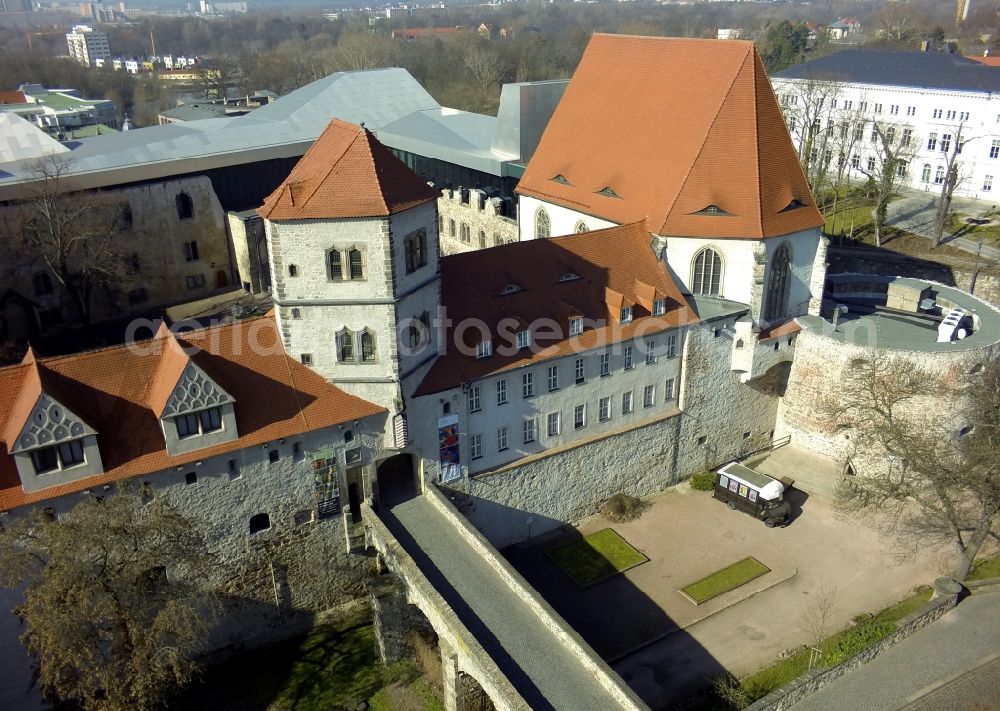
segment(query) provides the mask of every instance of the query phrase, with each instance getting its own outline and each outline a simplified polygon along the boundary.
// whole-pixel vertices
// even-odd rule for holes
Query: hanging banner
[[[336,450],[331,448],[315,452],[312,456],[312,468],[314,476],[314,490],[316,501],[318,518],[322,519],[338,514],[340,510]]]
[[[457,414],[451,414],[440,418],[438,423],[439,429],[439,458],[441,470],[441,481],[446,482],[461,478],[459,446],[459,431]]]

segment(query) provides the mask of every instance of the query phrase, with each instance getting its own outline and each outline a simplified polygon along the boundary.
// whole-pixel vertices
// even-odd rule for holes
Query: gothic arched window
[[[770,259],[770,271],[767,289],[765,319],[770,322],[779,320],[787,315],[790,280],[791,259],[788,244],[781,244]]]
[[[706,247],[696,254],[692,267],[691,292],[696,295],[717,295],[721,294],[722,262],[720,254],[710,247]]]
[[[539,207],[535,216],[535,237],[539,239],[549,238],[551,235],[551,225],[549,216],[544,208]]]

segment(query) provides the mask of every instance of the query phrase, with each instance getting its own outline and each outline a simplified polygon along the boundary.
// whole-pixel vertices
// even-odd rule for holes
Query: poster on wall
[[[457,413],[440,418],[438,423],[439,429],[439,458],[441,470],[441,481],[446,482],[461,478],[459,447],[459,437],[458,418]]]
[[[317,451],[312,455],[312,467],[314,478],[314,491],[316,500],[318,519],[327,518],[338,514],[340,510],[339,491],[336,450],[331,448]]]

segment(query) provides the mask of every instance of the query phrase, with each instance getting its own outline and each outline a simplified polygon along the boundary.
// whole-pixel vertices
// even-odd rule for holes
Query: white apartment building
[[[80,63],[89,66],[94,66],[97,59],[111,59],[111,54],[106,33],[86,25],[78,25],[73,27],[72,31],[66,35],[68,50],[71,57]]]
[[[994,183],[1000,179],[1000,69],[955,55],[940,53],[849,50],[802,64],[774,75],[772,81],[793,140],[801,154],[805,149],[812,130],[811,154],[820,159],[826,152],[827,164],[835,169],[838,131],[857,131],[858,140],[852,142],[847,169],[850,180],[864,180],[864,171],[874,160],[872,123],[893,127],[912,153],[904,175],[904,184],[915,189],[939,193],[945,182],[950,157],[958,166],[959,180],[953,194],[988,200],[994,199]]]

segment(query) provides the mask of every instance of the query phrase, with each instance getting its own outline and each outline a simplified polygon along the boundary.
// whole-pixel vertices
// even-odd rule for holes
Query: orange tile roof
[[[666,269],[650,248],[651,234],[636,223],[567,236],[521,242],[445,257],[441,261],[441,296],[448,320],[456,325],[473,318],[490,329],[494,355],[478,360],[473,353],[463,354],[455,347],[456,327],[451,327],[446,335],[447,352],[436,360],[415,393],[423,395],[455,387],[463,382],[572,353],[699,321],[697,316]],[[555,320],[562,334],[567,334],[569,317],[580,317],[609,324],[584,330],[579,336],[543,339],[541,332],[532,332],[533,347],[505,355],[497,350],[527,325],[540,326],[541,319]],[[625,324],[617,324],[619,305],[633,305],[633,320]],[[462,334],[466,347],[472,350],[479,339],[479,329],[469,328]],[[652,317],[652,300],[665,299],[667,311],[662,316]],[[499,333],[504,318],[513,326]],[[502,294],[508,285],[519,287],[518,291]]]
[[[24,104],[28,103],[28,99],[22,91],[16,90],[9,91],[0,91],[0,104]]]
[[[383,408],[339,390],[318,374],[285,355],[273,316],[183,333],[176,342],[201,349],[191,358],[236,400],[235,413],[239,436],[236,440],[175,456],[167,454],[157,415],[151,404],[162,388],[160,373],[166,351],[173,347],[173,337],[159,337],[138,344],[139,350],[121,346],[0,368],[0,432],[6,435],[0,445],[0,510],[6,510],[112,482],[151,473],[275,440],[386,412]],[[28,494],[23,491],[11,452],[10,421],[21,416],[22,408],[7,405],[18,401],[25,387],[34,388],[32,371],[45,371],[59,389],[53,396],[69,408],[95,428],[105,470],[102,474]],[[48,393],[52,384],[45,381],[41,385]]]
[[[517,188],[519,193],[622,224],[642,219],[655,234],[720,238],[766,238],[824,225],[808,186],[759,55],[750,41],[661,38],[594,34]],[[705,214],[712,205],[726,214]],[[609,187],[617,197],[600,193]]]
[[[986,56],[978,55],[968,55],[964,58],[975,61],[990,67],[1000,67],[1000,55],[994,56],[990,55]]]
[[[789,319],[783,322],[762,330],[758,335],[758,340],[761,341],[794,334],[801,331],[801,326],[793,319]]]
[[[437,192],[424,182],[363,127],[334,119],[296,165],[286,180],[267,198],[258,212],[262,217],[272,220],[319,219],[387,216],[436,199]]]

